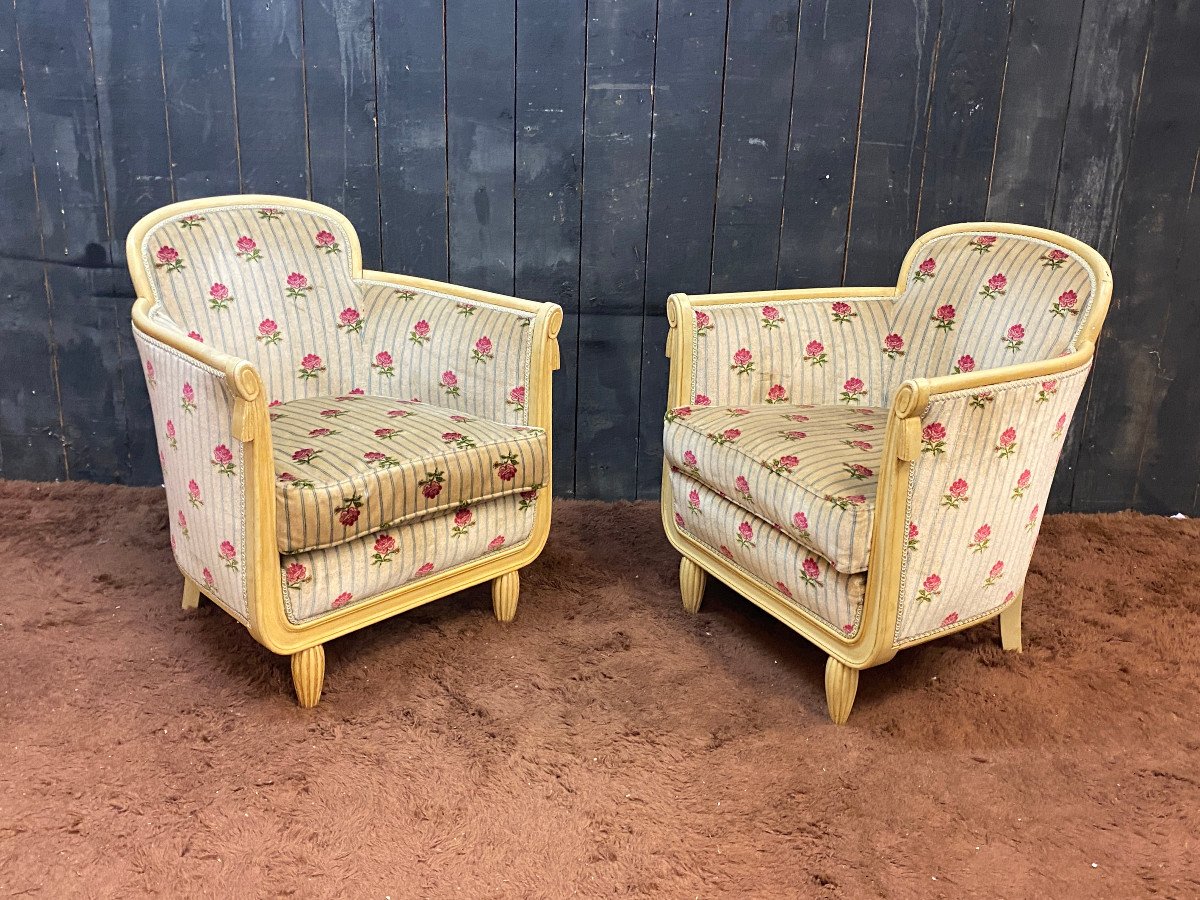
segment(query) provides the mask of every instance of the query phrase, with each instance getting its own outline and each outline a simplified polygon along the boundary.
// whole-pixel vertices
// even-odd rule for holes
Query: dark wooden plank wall
[[[655,497],[658,489],[666,375],[664,301],[669,292],[892,282],[900,258],[917,233],[950,221],[990,218],[1054,227],[1092,243],[1111,259],[1117,284],[1114,308],[1055,483],[1051,508],[1200,513],[1200,301],[1193,280],[1200,249],[1200,77],[1192,64],[1200,41],[1200,6],[1179,0],[1014,0],[1004,3],[945,0],[743,0],[698,4],[675,0],[274,0],[19,0],[0,4],[0,232],[1,476],[153,483],[158,477],[153,428],[127,323],[131,289],[124,267],[123,236],[138,216],[171,200],[224,192],[275,192],[309,197],[344,210],[360,229],[367,264],[560,302],[567,311],[555,400],[558,493],[599,498]]]

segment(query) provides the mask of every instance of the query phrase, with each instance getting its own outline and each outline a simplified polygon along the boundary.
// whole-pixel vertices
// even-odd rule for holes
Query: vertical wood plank
[[[443,0],[417,0],[407,3],[376,3],[376,59],[379,101],[379,139],[383,265],[386,270],[441,280],[449,277],[445,86],[446,72]]]
[[[844,277],[849,284],[894,285],[899,264],[915,236],[918,198],[942,0],[915,0],[911,3],[874,3],[871,24],[871,39],[866,71]]]
[[[112,231],[111,260],[116,267],[124,264],[124,238],[134,223],[144,215],[173,201],[162,63],[159,47],[158,0],[89,0],[101,140]]]
[[[796,63],[799,4],[794,0],[730,0],[712,270],[712,290],[744,290],[775,287],[784,192],[794,69]]]
[[[564,322],[559,336],[561,367],[554,379],[554,492],[560,496],[574,496],[577,341],[579,322],[579,263],[583,138],[583,90],[586,43],[586,0],[522,0],[517,7],[515,242],[515,288],[518,296],[557,302],[564,308]]]
[[[657,498],[661,487],[662,433],[669,367],[664,354],[668,326],[665,314],[666,298],[673,292],[705,293],[709,290],[712,253],[712,219],[714,211],[721,108],[727,6],[719,2],[698,7],[685,0],[659,0],[653,126],[647,232],[645,299],[643,307],[638,471],[637,494],[639,498]]]
[[[1161,368],[1156,373],[1152,396],[1157,402],[1157,409],[1149,420],[1145,448],[1142,453],[1134,501],[1134,508],[1168,514],[1180,512],[1193,517],[1200,515],[1200,415],[1200,369],[1194,352],[1200,345],[1200,305],[1193,293],[1195,260],[1200,259],[1200,200],[1194,167],[1185,221],[1181,229],[1183,236],[1180,253],[1174,267],[1173,289],[1169,290],[1170,306],[1164,321],[1163,337],[1157,353]],[[1178,98],[1189,103],[1194,113],[1199,102],[1195,96]],[[1192,79],[1190,91],[1194,93],[1196,82]],[[1200,164],[1199,147],[1195,163]]]
[[[306,96],[312,198],[345,214],[356,228],[362,246],[364,267],[378,269],[381,261],[379,184],[376,106],[375,61],[372,0],[303,0],[303,36],[307,91]]]
[[[1152,473],[1141,474],[1145,449],[1158,446],[1157,418],[1165,411],[1168,430],[1176,418],[1185,433],[1196,409],[1164,408],[1164,396],[1174,379],[1177,366],[1195,366],[1195,356],[1163,360],[1162,348],[1171,311],[1179,305],[1178,327],[1187,332],[1187,307],[1194,307],[1194,259],[1183,261],[1197,153],[1200,148],[1200,84],[1195,77],[1194,49],[1200,45],[1200,18],[1181,5],[1157,4],[1153,6],[1149,49],[1136,107],[1136,122],[1125,165],[1111,255],[1115,284],[1113,305],[1098,353],[1075,486],[1075,500],[1089,510],[1123,509],[1141,501],[1153,512],[1177,511],[1188,503],[1180,495],[1164,495]],[[1177,466],[1195,476],[1198,465],[1196,457],[1178,459]],[[1107,210],[1100,222],[1113,221]],[[1170,430],[1161,437],[1174,441]]]
[[[92,0],[88,3],[96,80],[96,98],[110,222],[109,257],[114,268],[109,275],[115,309],[132,306],[134,290],[125,265],[125,238],[132,225],[145,214],[174,200],[169,148],[163,68],[159,41],[159,9],[156,0]],[[117,329],[120,387],[125,399],[125,426],[130,482],[137,484],[161,483],[155,432],[139,356],[127,329]]]
[[[1063,147],[1051,226],[1079,238],[1107,256],[1111,252],[1120,190],[1127,161],[1147,47],[1152,0],[1090,0],[1084,6],[1074,78],[1064,135]]]
[[[1127,159],[1148,43],[1151,3],[1147,0],[1089,0],[1084,8],[1051,223],[1051,227],[1085,241],[1111,260],[1116,210]],[[1092,389],[1090,380],[1066,439],[1052,488],[1048,510],[1085,508],[1091,484],[1100,474],[1092,471],[1077,472],[1081,442],[1095,413],[1091,408]],[[1114,265],[1114,281],[1118,287],[1125,273]],[[1112,315],[1105,335],[1113,337]],[[1092,453],[1086,465],[1096,464]],[[1107,351],[1102,341],[1100,355]]]
[[[230,0],[231,36],[242,190],[246,192],[276,194],[304,198],[309,196],[304,61],[301,28],[301,0]]]
[[[842,278],[866,48],[871,7],[870,0],[807,0],[802,7],[795,75],[792,88],[791,139],[788,155],[777,286],[791,288],[838,285]]]
[[[65,460],[59,420],[59,403],[50,338],[51,329],[41,245],[37,198],[31,170],[33,158],[23,84],[14,5],[0,3],[0,194],[4,199],[4,214],[0,218],[0,336],[0,358],[8,362],[5,379],[0,379],[0,475],[6,478],[55,479],[65,477]],[[19,360],[20,372],[14,370]]]
[[[165,82],[173,175],[176,199],[182,199],[239,192],[241,186],[238,161],[237,127],[229,46],[229,23],[224,0],[200,3],[189,0],[160,0],[162,61]]]
[[[578,410],[577,415],[576,489],[580,496],[611,500],[637,495],[639,377],[642,354],[642,311],[645,288],[646,217],[648,200],[656,6],[654,0],[590,0],[588,11],[580,302]]]
[[[447,50],[447,128],[449,179],[450,271],[453,282],[509,294],[514,291],[514,229],[516,17],[515,0],[497,0],[484,4],[461,0],[446,0]]]
[[[1057,182],[1084,0],[1015,0],[999,124],[986,218],[990,220],[1011,221],[1049,227]]]
[[[944,4],[922,171],[916,232],[921,233],[946,224],[981,220],[986,212],[1010,24],[1009,3],[951,3]]]
[[[115,295],[108,253],[110,234],[106,215],[94,72],[91,63],[88,21],[83,0],[17,4],[17,20],[27,95],[33,162],[39,194],[40,227],[50,302],[67,454],[67,477],[109,482],[127,480],[129,471],[125,450],[125,412],[120,370],[120,334],[128,329],[128,300]]]

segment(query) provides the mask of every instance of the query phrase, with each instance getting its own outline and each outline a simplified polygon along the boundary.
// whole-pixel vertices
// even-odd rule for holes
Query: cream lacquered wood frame
[[[153,292],[149,276],[142,266],[142,243],[147,234],[163,220],[224,205],[244,204],[285,206],[307,210],[332,218],[344,228],[352,277],[438,292],[534,314],[528,397],[528,424],[545,430],[549,456],[552,436],[552,374],[559,366],[557,335],[564,315],[557,304],[535,302],[427,279],[362,269],[361,245],[350,221],[333,209],[309,201],[269,195],[237,195],[180,202],[158,210],[141,219],[129,233],[126,246],[128,264],[138,297],[132,311],[134,329],[223,374],[233,401],[232,435],[245,446],[247,546],[245,555],[248,615],[245,623],[255,639],[273,653],[290,656],[295,691],[301,706],[312,707],[319,701],[324,677],[324,643],[366,626],[485,581],[491,581],[494,614],[505,623],[515,618],[519,588],[519,570],[537,557],[548,540],[552,503],[537,503],[530,539],[510,551],[490,554],[428,578],[378,595],[298,626],[287,619],[281,587],[280,559],[276,538],[275,478],[267,401],[254,365],[165,328],[149,318]],[[203,592],[201,586],[184,574],[183,608],[195,608]],[[549,472],[543,490],[553,497]],[[217,597],[209,598],[239,620]]]
[[[672,545],[681,553],[680,586],[684,608],[693,613],[699,609],[708,574],[714,576],[828,653],[825,677],[826,700],[831,720],[844,724],[853,706],[860,670],[890,661],[899,648],[892,640],[898,618],[910,469],[921,453],[921,417],[932,399],[939,395],[1063,373],[1090,362],[1111,299],[1112,281],[1109,265],[1097,251],[1074,238],[1052,231],[1025,225],[989,222],[950,225],[928,232],[912,245],[901,266],[897,284],[891,287],[845,287],[697,295],[673,294],[666,303],[670,330],[665,348],[670,361],[668,409],[691,404],[691,376],[695,349],[693,300],[704,306],[790,299],[818,299],[891,298],[903,293],[923,243],[953,233],[977,231],[1024,236],[1057,244],[1077,254],[1096,274],[1095,294],[1079,329],[1074,352],[1057,358],[960,374],[907,380],[896,389],[888,414],[867,573],[862,626],[854,639],[844,640],[803,610],[788,604],[719,555],[681,531],[675,526],[669,464],[664,463],[661,506],[663,526]],[[1002,646],[1007,650],[1021,650],[1021,607],[1023,590],[1017,590],[1015,600],[999,613]],[[977,619],[938,632],[926,641],[979,624]]]

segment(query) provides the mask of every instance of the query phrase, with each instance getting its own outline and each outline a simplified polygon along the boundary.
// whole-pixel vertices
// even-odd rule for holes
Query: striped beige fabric
[[[286,615],[294,625],[310,621],[421,579],[439,576],[453,568],[502,549],[509,550],[524,544],[530,537],[537,503],[550,501],[534,490],[427,516],[325,549],[281,556],[281,579]]]
[[[777,301],[706,306],[696,297],[695,323],[689,323],[695,348],[691,394],[714,405],[751,405],[785,397],[793,403],[887,405],[903,380],[1050,358],[1071,350],[1094,290],[1094,274],[1073,252],[1024,236],[961,232],[923,243],[905,289],[898,297]]]
[[[432,513],[540,488],[548,478],[548,451],[545,431],[527,426],[500,423],[419,402],[357,394],[294,400],[272,408],[272,438],[277,479],[278,545],[286,553],[328,547]]]
[[[907,379],[940,375],[972,367],[978,370],[1052,358],[1074,350],[1078,331],[1086,317],[1085,310],[1094,293],[1094,273],[1078,257],[1051,244],[1027,237],[963,233],[947,236],[925,243],[917,254],[918,266],[909,275],[909,287],[893,311],[888,332],[901,336],[907,352],[895,360],[899,365],[889,379],[889,392]],[[935,261],[933,275],[917,278],[930,259]]]
[[[528,422],[526,390],[529,380],[532,352],[533,314],[432,292],[399,289],[391,283],[364,281],[360,284],[366,321],[363,340],[369,365],[357,380],[369,394],[421,400],[458,412],[513,424],[524,424]]]
[[[735,407],[683,407],[667,412],[663,446],[667,460],[683,481],[708,487],[769,525],[777,526],[797,542],[827,558],[839,572],[850,574],[865,571],[869,554],[879,466],[887,412],[872,407],[794,405],[778,403]]]
[[[232,403],[225,387],[224,375],[135,330],[134,337],[142,360],[156,428],[159,453],[169,509],[170,544],[179,568],[245,623],[248,606],[243,552],[246,544],[245,479],[243,444],[231,436]]]
[[[825,558],[796,543],[789,534],[764,522],[710,489],[676,472],[670,474],[675,522],[679,529],[714,552],[719,553],[786,603],[811,614],[828,626],[830,631],[845,639],[855,638],[861,626],[866,577],[861,574],[842,574],[836,571]]]
[[[726,406],[759,404],[769,401],[831,405],[841,402],[843,392],[849,397],[847,405],[882,406],[887,402],[884,362],[890,362],[876,350],[887,330],[894,301],[881,299],[859,300],[846,303],[848,311],[839,315],[828,300],[799,300],[703,306],[699,297],[694,326],[693,403]]]
[[[912,471],[908,494],[908,547],[903,569],[895,644],[902,645],[929,638],[941,630],[991,616],[1014,599],[1025,578],[1066,431],[1091,363],[1053,379],[1012,382],[983,392],[964,392],[935,396],[923,417],[923,451]]]
[[[262,377],[269,398],[285,402],[299,398],[342,394],[357,389],[380,396],[422,400],[468,414],[516,424],[527,423],[527,391],[532,353],[532,314],[448,295],[352,277],[346,239],[336,221],[319,213],[287,206],[238,205],[217,207],[167,220],[148,233],[142,247],[143,262],[152,279],[157,319],[227,353],[251,360]]]
[[[184,332],[224,352],[250,360],[261,375],[268,397],[284,401],[310,396],[339,394],[353,389],[367,368],[361,331],[342,322],[361,315],[362,297],[352,278],[345,236],[331,218],[295,207],[219,206],[168,220],[148,232],[142,246],[143,263],[164,313]]]

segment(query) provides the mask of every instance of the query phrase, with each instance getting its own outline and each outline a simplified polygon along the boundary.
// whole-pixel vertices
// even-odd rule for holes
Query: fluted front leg
[[[859,679],[859,670],[850,667],[831,656],[826,663],[825,684],[828,712],[834,724],[841,725],[846,722],[853,706]]]
[[[305,708],[315,707],[320,700],[325,670],[325,656],[322,644],[293,653],[290,660],[295,691],[299,705]]]
[[[1022,652],[1022,638],[1021,627],[1023,591],[1018,593],[1014,600],[999,615],[1002,648],[1006,651]]]
[[[193,610],[198,608],[200,601],[200,591],[198,586],[190,579],[185,577],[183,587],[182,608],[186,610]]]
[[[685,556],[681,558],[679,574],[680,587],[683,605],[686,611],[693,613],[698,612],[702,601],[707,579],[707,573],[693,561]]]
[[[498,577],[492,581],[492,598],[495,617],[501,622],[508,623],[514,620],[517,608],[519,593],[519,573],[514,570]]]

